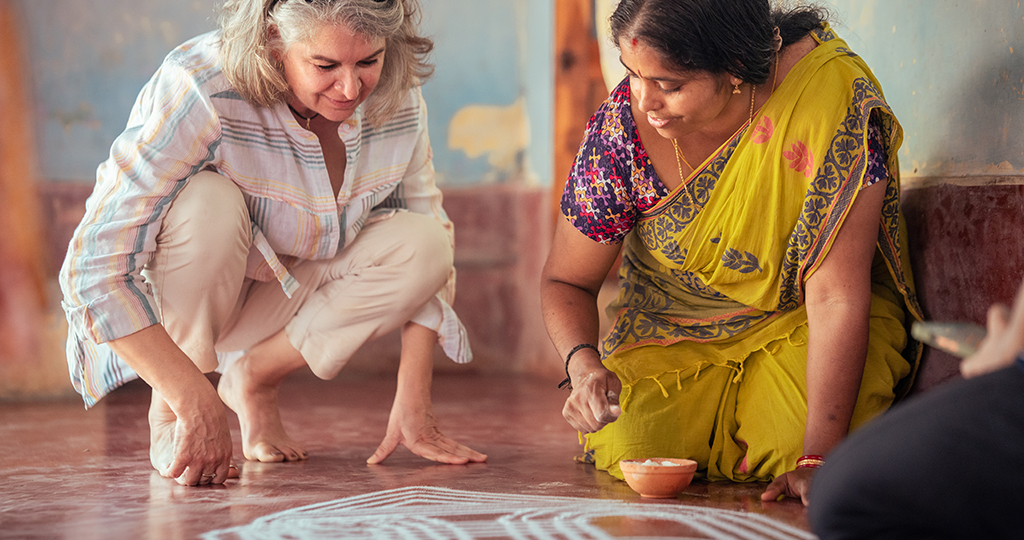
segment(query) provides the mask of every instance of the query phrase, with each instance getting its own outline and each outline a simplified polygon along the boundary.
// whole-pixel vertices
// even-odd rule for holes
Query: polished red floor
[[[380,466],[364,464],[383,436],[394,390],[394,380],[343,377],[326,383],[306,375],[290,378],[282,387],[282,415],[292,437],[304,443],[311,456],[308,461],[286,464],[243,463],[241,478],[216,487],[186,488],[155,474],[148,463],[147,386],[133,383],[107,397],[94,410],[84,411],[81,402],[0,403],[0,538],[195,538],[210,531],[248,524],[257,518],[296,507],[408,486],[429,486],[476,492],[567,497],[648,504],[709,507],[765,516],[789,526],[807,530],[805,509],[795,500],[763,504],[758,497],[765,486],[694,482],[676,500],[643,500],[625,484],[571,459],[580,449],[575,432],[560,418],[563,393],[555,388],[557,381],[450,374],[434,378],[434,410],[444,433],[489,456],[487,463],[461,466],[439,465],[420,458],[401,448]],[[615,517],[595,522],[610,537],[640,536],[706,538],[698,532],[668,521]],[[237,456],[241,459],[237,421],[230,415]]]

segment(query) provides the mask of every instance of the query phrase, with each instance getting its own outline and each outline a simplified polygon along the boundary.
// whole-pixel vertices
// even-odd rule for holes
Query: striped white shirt
[[[98,167],[96,185],[86,204],[86,214],[73,235],[60,277],[69,328],[67,351],[72,381],[88,406],[136,375],[104,343],[161,322],[149,287],[140,274],[156,249],[155,239],[170,204],[191,176],[202,170],[213,170],[232,180],[243,192],[252,223],[254,242],[266,263],[247,271],[247,277],[265,281],[277,279],[289,295],[298,286],[287,269],[298,260],[330,260],[354,238],[368,220],[403,209],[433,216],[452,232],[434,176],[425,105],[418,87],[410,90],[401,109],[382,126],[367,122],[362,106],[338,128],[346,149],[347,164],[341,189],[335,199],[317,136],[299,126],[284,102],[271,109],[250,105],[234,90],[218,66],[219,32],[212,32],[194,38],[172,51],[138,97],[124,132],[113,142],[109,158]],[[437,331],[446,354],[460,364],[472,360],[466,332],[450,306],[454,295],[454,271],[447,285],[414,321]]]

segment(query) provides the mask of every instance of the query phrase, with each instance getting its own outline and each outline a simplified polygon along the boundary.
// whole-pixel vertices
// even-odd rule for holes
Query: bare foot
[[[270,385],[260,384],[251,374],[249,356],[243,356],[231,365],[221,378],[218,387],[218,393],[225,404],[238,415],[242,435],[243,453],[246,459],[263,462],[296,461],[306,459],[309,454],[286,434],[280,416],[277,384]]]
[[[168,468],[173,459],[174,443],[174,435],[177,419],[176,415],[162,398],[154,392],[151,401],[148,417],[151,433],[151,439],[150,456],[151,464],[163,477],[168,477]]]

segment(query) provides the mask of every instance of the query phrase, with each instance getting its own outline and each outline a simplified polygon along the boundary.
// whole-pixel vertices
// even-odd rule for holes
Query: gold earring
[[[739,83],[735,83],[737,84],[734,84],[734,88],[732,92],[732,94],[740,94],[741,92],[739,88]]]

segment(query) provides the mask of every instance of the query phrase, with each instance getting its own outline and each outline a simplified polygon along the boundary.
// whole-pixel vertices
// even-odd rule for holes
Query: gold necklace
[[[691,172],[695,171],[694,167],[690,165],[681,151],[677,143],[677,138],[671,139],[673,145],[679,173],[682,182],[686,178],[683,174],[682,164],[685,163]],[[756,85],[751,85],[751,98],[748,124],[752,123],[754,109],[756,90]]]
[[[688,166],[692,172],[693,168],[686,160],[679,148],[677,142],[673,137],[672,142],[674,148],[677,165],[681,181],[686,178],[683,174],[682,163],[684,163]]]
[[[751,96],[750,109],[748,121],[748,124],[752,122],[754,110],[756,87],[755,85],[752,85]]]

